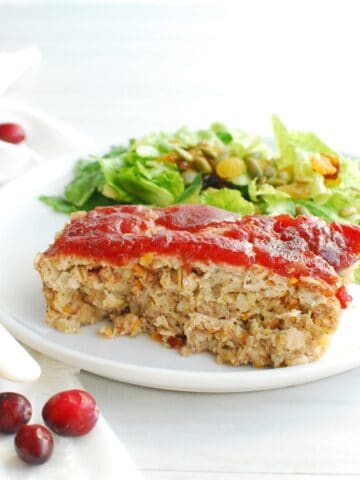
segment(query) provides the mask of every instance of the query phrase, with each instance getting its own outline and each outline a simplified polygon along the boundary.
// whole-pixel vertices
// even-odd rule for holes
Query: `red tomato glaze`
[[[124,205],[126,206],[100,207],[88,213],[85,217],[72,220],[62,234],[48,250],[47,254],[52,255],[56,254],[75,255],[119,265],[125,264],[130,258],[138,257],[148,252],[180,256],[187,265],[197,260],[241,266],[262,265],[284,276],[297,278],[305,276],[323,279],[334,288],[339,279],[338,272],[356,262],[360,253],[360,227],[328,223],[316,217],[299,216],[295,218],[285,215],[274,216],[248,216],[241,218],[232,213],[207,206],[195,205],[186,205],[163,208],[152,208]],[[342,292],[342,304],[347,301]]]
[[[238,216],[231,212],[204,205],[203,206],[195,205],[176,205],[178,206],[168,207],[162,210],[156,209],[159,216],[156,223],[164,226],[170,230],[185,230],[189,232],[195,232],[205,228],[229,222],[233,222],[237,220]]]
[[[339,301],[342,308],[346,308],[348,304],[352,302],[352,298],[351,296],[346,289],[346,288],[343,284],[336,292],[336,296]]]

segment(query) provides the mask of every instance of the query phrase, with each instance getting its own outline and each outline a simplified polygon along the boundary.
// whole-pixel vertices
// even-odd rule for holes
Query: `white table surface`
[[[185,123],[204,127],[214,120],[221,120],[269,134],[269,116],[278,111],[291,126],[315,130],[336,147],[359,153],[360,70],[358,56],[360,33],[357,1],[259,1],[196,3],[150,3],[46,1],[40,2],[0,2],[0,49],[12,49],[38,44],[44,58],[39,69],[20,80],[8,95],[38,106],[97,139],[99,144],[116,143],[135,135],[159,128],[170,129]],[[274,391],[243,394],[195,394],[152,390],[107,380],[81,372],[81,381],[96,397],[103,412],[146,479],[173,480],[344,479],[360,477],[360,368],[313,384]]]

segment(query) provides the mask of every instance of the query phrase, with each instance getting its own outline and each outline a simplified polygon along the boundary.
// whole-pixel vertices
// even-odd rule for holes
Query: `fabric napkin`
[[[47,463],[39,466],[33,466],[25,464],[18,458],[14,448],[14,435],[0,434],[0,480],[6,480],[109,480],[116,479],[137,480],[141,478],[127,452],[102,416],[100,415],[98,422],[92,431],[86,436],[77,438],[61,437],[54,434],[54,446],[53,455]],[[0,379],[0,391],[15,391],[23,394],[31,401],[33,409],[32,423],[43,423],[41,416],[42,407],[50,396],[59,391],[74,388],[82,388],[78,378],[79,371],[75,369],[31,351],[30,352],[42,367],[42,374],[39,380],[30,384],[18,384]],[[91,392],[95,397],[97,392]]]
[[[69,126],[38,109],[1,97],[29,68],[37,67],[41,58],[39,50],[34,46],[14,53],[0,53],[0,123],[18,123],[24,128],[26,135],[25,141],[19,145],[14,145],[0,140],[0,185],[20,175],[30,168],[46,160],[52,160],[66,154],[94,148],[94,141],[88,137],[78,132]]]
[[[22,50],[14,52],[0,52],[0,95],[4,94],[12,84],[18,80],[29,68],[36,67],[40,62],[41,56],[37,47],[33,46]]]
[[[16,145],[5,142],[0,140],[0,185],[24,173],[29,169],[45,161],[50,161],[67,154],[79,152],[90,151],[94,148],[95,142],[90,138],[78,132],[72,128],[38,109],[28,106],[16,101],[2,98],[0,98],[0,123],[19,123],[24,129],[27,137],[23,143]],[[1,62],[0,64],[0,71],[2,71]]]
[[[54,435],[55,442],[53,456],[47,463],[40,466],[30,466],[23,463],[16,455],[13,444],[14,440],[13,436],[0,434],[0,479],[13,480],[55,480],[59,479],[94,480],[109,480],[123,478],[129,480],[135,480],[141,477],[124,447],[101,415],[92,433],[80,438],[67,438]],[[59,121],[39,110],[8,99],[0,98],[0,123],[15,122],[24,127],[27,135],[26,141],[19,146],[0,141],[0,185],[23,173],[28,169],[44,161],[50,161],[66,153],[90,151],[95,144],[92,140]],[[78,370],[31,351],[31,353],[39,363],[42,369],[42,375],[35,383],[23,384],[6,381],[0,378],[0,391],[13,391],[22,393],[31,401],[33,408],[31,423],[42,423],[41,410],[47,399],[59,391],[74,388],[81,388]],[[36,49],[28,49],[14,54],[0,54],[0,96],[28,68],[38,61],[39,55]],[[95,398],[97,392],[90,392]]]

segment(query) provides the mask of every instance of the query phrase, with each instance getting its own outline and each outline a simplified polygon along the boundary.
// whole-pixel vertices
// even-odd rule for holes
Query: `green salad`
[[[360,172],[358,162],[345,156],[329,147],[314,134],[288,130],[277,116],[272,116],[275,149],[261,138],[219,123],[213,123],[209,129],[194,131],[184,128],[172,133],[154,133],[139,139],[131,139],[126,146],[116,146],[104,155],[79,160],[76,165],[74,178],[65,188],[63,196],[41,196],[40,200],[60,212],[69,213],[79,210],[89,210],[95,207],[123,203],[165,206],[184,203],[197,203],[210,205],[236,212],[241,215],[258,213],[267,214],[287,213],[291,215],[310,214],[323,218],[328,221],[349,222],[360,226]]]

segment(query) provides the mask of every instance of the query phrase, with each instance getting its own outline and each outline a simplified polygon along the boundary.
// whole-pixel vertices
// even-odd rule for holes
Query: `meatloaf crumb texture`
[[[107,336],[129,335],[134,336],[144,332],[168,347],[178,348],[183,355],[209,351],[215,355],[218,362],[235,365],[250,364],[256,367],[271,366],[275,367],[301,364],[316,360],[326,348],[330,336],[336,329],[340,313],[340,304],[336,297],[330,294],[328,285],[321,280],[305,277],[299,279],[280,276],[271,270],[255,264],[249,268],[221,264],[194,262],[191,267],[185,266],[179,257],[148,253],[121,266],[68,255],[54,255],[38,254],[35,263],[43,281],[45,297],[47,305],[46,322],[62,332],[77,332],[81,326],[88,325],[106,319],[111,321],[111,327],[103,327],[101,331]]]

